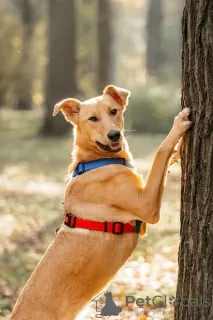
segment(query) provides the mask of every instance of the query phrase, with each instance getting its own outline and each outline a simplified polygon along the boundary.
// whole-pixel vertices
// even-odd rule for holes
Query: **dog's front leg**
[[[175,147],[174,153],[171,158],[169,163],[169,167],[170,167],[174,164],[179,162],[177,161],[181,159],[181,150],[182,138],[181,138],[178,143]]]
[[[190,113],[190,109],[184,108],[175,119],[173,126],[168,136],[163,142],[158,149],[151,169],[145,181],[145,185],[143,189],[140,194],[141,201],[143,209],[146,208],[146,217],[143,217],[144,220],[149,223],[156,223],[159,221],[160,213],[160,209],[163,191],[170,161],[171,158],[174,153],[174,148],[177,144],[180,139],[183,135],[191,126],[192,122],[188,120],[188,116]]]

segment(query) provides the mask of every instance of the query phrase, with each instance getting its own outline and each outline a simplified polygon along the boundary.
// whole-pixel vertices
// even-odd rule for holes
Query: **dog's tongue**
[[[118,143],[113,143],[115,144],[111,144],[110,147],[111,149],[115,150],[119,148],[120,146],[120,144]]]

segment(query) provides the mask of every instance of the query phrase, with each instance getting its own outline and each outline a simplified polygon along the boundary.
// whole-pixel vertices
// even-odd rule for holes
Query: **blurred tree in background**
[[[160,70],[162,69],[164,61],[163,42],[162,44],[163,32],[163,7],[162,9],[163,1],[161,0],[149,0],[149,6],[147,16],[147,39],[146,66],[147,72],[149,76],[156,77],[160,76]]]
[[[76,4],[77,16],[76,22],[77,24],[77,68],[78,78],[77,80],[79,84],[78,87],[79,98],[89,97],[95,95],[97,90],[96,72],[95,71],[97,67],[97,22],[96,24],[97,16],[96,14],[97,10],[97,1],[91,0],[83,0],[79,1],[77,6]]]
[[[0,56],[1,60],[0,71],[0,106],[5,108],[29,110],[36,107],[42,118],[42,127],[40,131],[44,136],[65,134],[69,128],[60,115],[52,119],[52,111],[55,103],[66,97],[76,97],[82,100],[101,93],[106,84],[111,83],[125,87],[132,91],[130,105],[126,114],[126,121],[128,128],[141,132],[166,132],[170,126],[173,117],[179,107],[180,91],[180,53],[181,49],[180,24],[184,0],[179,1],[169,0],[63,0],[40,1],[36,0],[1,0],[0,5],[0,43],[1,47]]]
[[[36,19],[35,8],[34,9],[35,3],[30,0],[21,0],[16,3],[19,13],[22,26],[22,51],[18,66],[17,67],[17,72],[15,76],[15,91],[16,101],[15,108],[21,110],[30,110],[32,107],[32,96],[34,72],[34,45],[35,47],[34,35]]]
[[[111,7],[110,0],[98,0],[97,24],[98,34],[97,44],[98,46],[98,53],[97,76],[97,91],[100,95],[106,85],[110,83],[111,79],[110,77],[111,69],[111,58],[112,50],[111,52],[112,38],[112,30],[111,11]]]
[[[11,6],[8,6],[8,3],[0,2],[0,17],[1,15],[0,24],[0,44],[1,48],[0,53],[0,61],[1,59],[0,68],[0,107],[3,107],[5,104],[6,97],[11,91],[11,86],[14,84],[16,71],[19,61],[19,51],[21,47],[21,43],[20,39],[21,35],[21,25],[18,18],[18,13],[15,7]],[[12,102],[10,99],[10,103]]]
[[[77,96],[77,70],[76,47],[76,24],[75,19],[76,15],[75,8],[75,0],[62,0],[64,1],[53,0],[49,1],[49,28],[48,32],[49,42],[49,63],[47,71],[46,94],[45,107],[46,107],[44,124],[42,130],[42,135],[61,135],[66,133],[69,128],[68,124],[64,121],[64,117],[60,114],[55,118],[52,117],[53,107],[59,101],[70,96]]]

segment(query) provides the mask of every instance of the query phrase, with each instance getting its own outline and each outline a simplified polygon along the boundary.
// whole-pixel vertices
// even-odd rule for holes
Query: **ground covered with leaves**
[[[54,237],[55,230],[62,222],[62,211],[63,193],[67,168],[70,162],[70,152],[72,144],[72,138],[71,134],[66,138],[53,138],[43,139],[36,134],[39,130],[41,115],[38,111],[23,112],[1,111],[0,116],[0,256],[0,319],[8,319],[15,301],[20,291]],[[166,190],[164,194],[161,212],[161,221],[155,226],[149,226],[147,236],[139,240],[138,246],[133,254],[106,289],[112,292],[114,302],[124,310],[117,316],[109,319],[149,319],[173,319],[173,301],[175,293],[177,274],[177,256],[179,240],[180,171],[179,164],[169,174]],[[128,133],[127,136],[138,172],[145,176],[151,165],[154,154],[164,136],[136,135]],[[79,315],[78,319],[92,319],[101,318],[100,313],[101,308],[104,304],[104,293],[95,300]],[[135,303],[138,298],[144,299],[150,297],[149,306],[145,305],[141,308]],[[126,296],[134,296],[135,302],[126,307]],[[142,300],[137,300],[139,306]]]

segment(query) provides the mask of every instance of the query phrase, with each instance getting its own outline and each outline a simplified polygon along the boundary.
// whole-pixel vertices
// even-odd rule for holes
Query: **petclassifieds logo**
[[[97,311],[96,317],[99,318],[103,317],[104,316],[118,316],[122,311],[122,307],[116,305],[116,304],[113,299],[112,293],[110,291],[106,291],[101,293],[92,300],[93,301],[96,303],[96,313]],[[105,302],[104,304],[100,302],[100,298],[104,295],[105,297]],[[100,311],[99,309],[100,307]]]
[[[124,300],[122,304],[123,308],[118,304],[113,296],[111,290],[102,292],[91,301],[95,304],[96,318],[108,317],[113,316],[118,316],[121,312],[130,313],[129,311],[134,304],[137,308],[133,308],[135,314],[142,315],[149,310],[148,314],[151,316],[155,314],[157,309],[161,308],[161,313],[165,314],[172,313],[172,307],[176,306],[189,307],[211,307],[211,299],[206,297],[194,298],[189,298],[191,299],[181,297],[177,298],[173,296],[160,295],[156,295],[152,297],[148,296],[144,297],[136,297],[132,295],[128,295],[124,297],[125,301]]]

